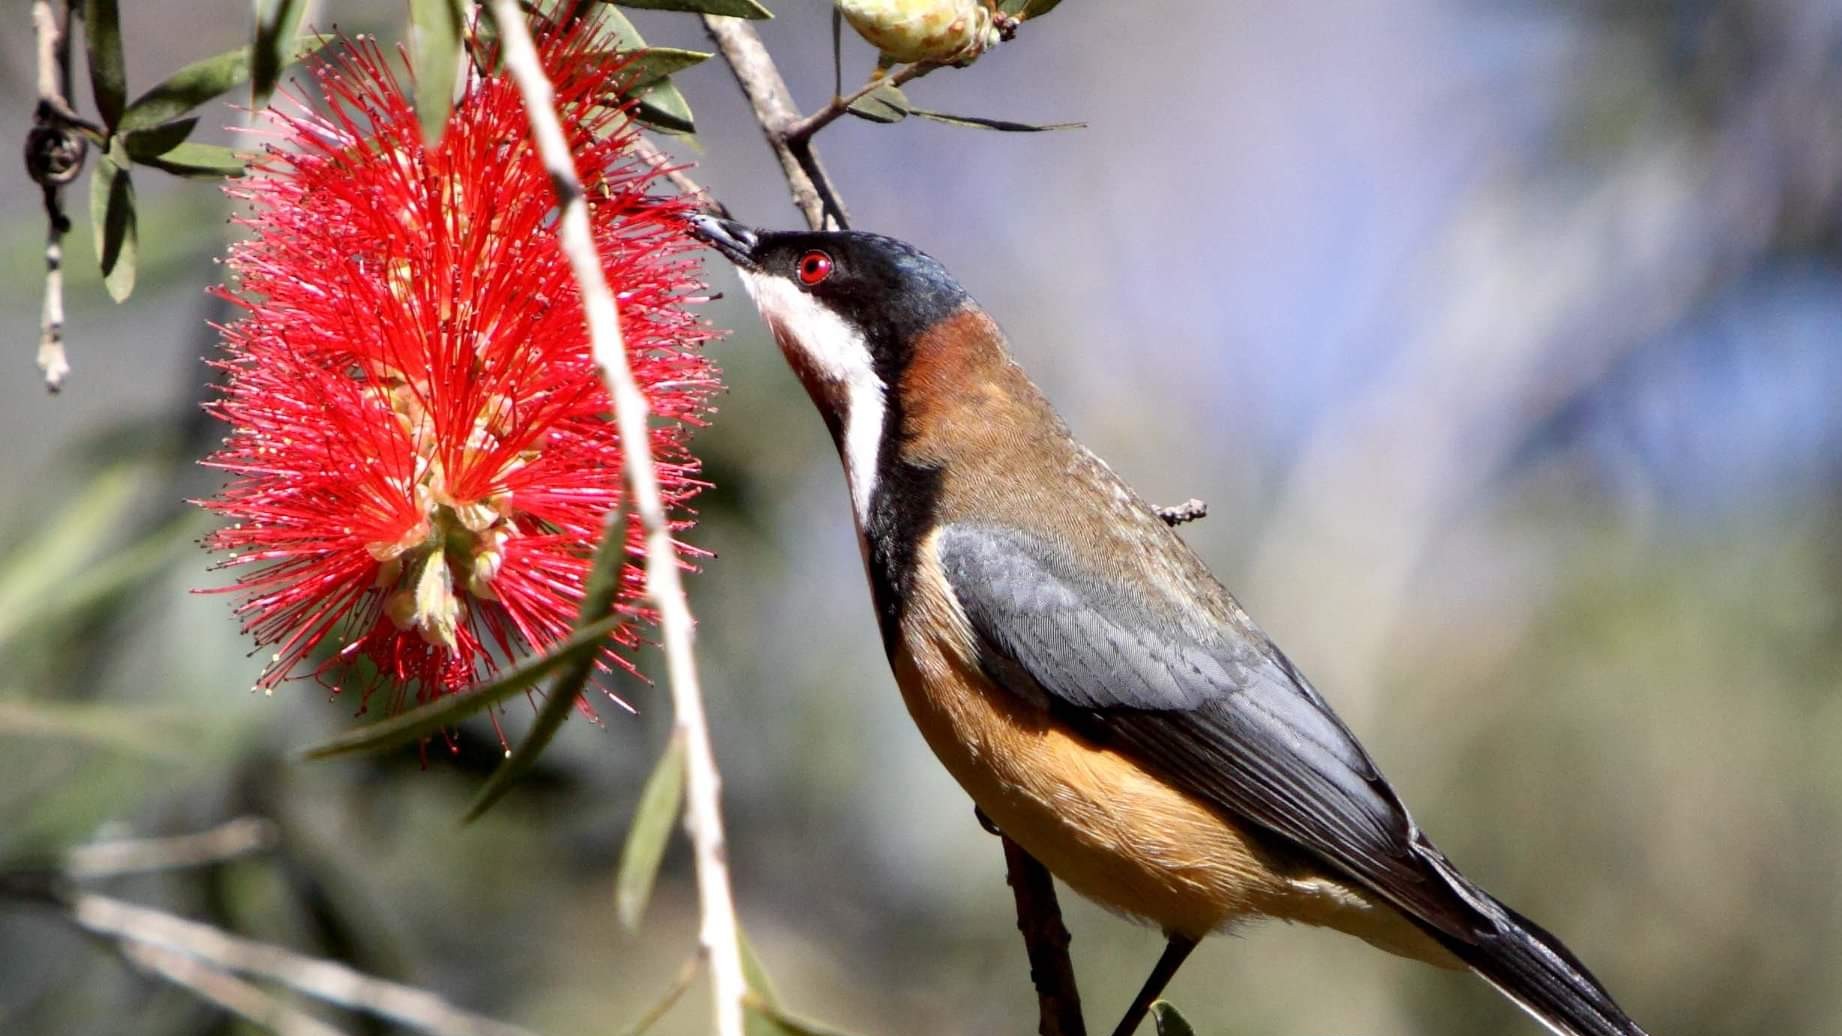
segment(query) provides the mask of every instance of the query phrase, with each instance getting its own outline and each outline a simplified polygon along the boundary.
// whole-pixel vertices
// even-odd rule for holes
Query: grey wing
[[[1014,530],[955,523],[943,528],[936,543],[943,574],[980,641],[981,663],[994,681],[1047,707],[1089,737],[1116,748],[1190,793],[1281,838],[1447,935],[1469,939],[1497,905],[1468,884],[1419,834],[1405,808],[1355,738],[1283,655],[1258,630],[1198,621],[1080,569],[1053,543]]]

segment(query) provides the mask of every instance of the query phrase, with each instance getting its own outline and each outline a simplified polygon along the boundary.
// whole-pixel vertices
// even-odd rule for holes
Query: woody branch
[[[720,777],[714,758],[693,650],[693,621],[680,577],[680,563],[666,515],[650,445],[648,404],[632,373],[620,329],[616,301],[608,285],[594,241],[582,186],[555,105],[554,94],[516,0],[492,0],[490,9],[503,40],[505,64],[521,92],[537,145],[557,197],[560,213],[558,236],[575,274],[587,316],[593,352],[613,398],[632,507],[646,535],[646,593],[658,611],[674,709],[675,734],[686,743],[686,823],[692,845],[701,907],[700,950],[711,968],[717,1036],[743,1036],[746,986],[740,955],[738,928],[728,870],[720,802]]]

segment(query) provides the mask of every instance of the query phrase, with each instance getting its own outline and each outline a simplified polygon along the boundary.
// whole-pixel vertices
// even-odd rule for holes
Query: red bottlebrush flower
[[[327,109],[269,116],[280,142],[231,193],[250,204],[249,238],[229,251],[236,286],[220,290],[244,315],[222,329],[224,387],[207,409],[231,428],[222,448],[205,462],[232,477],[207,507],[230,521],[205,542],[228,555],[245,630],[272,655],[257,684],[270,690],[325,645],[338,648],[311,670],[329,683],[362,657],[374,664],[363,697],[384,684],[424,702],[471,684],[508,658],[562,639],[574,622],[590,557],[624,491],[620,448],[609,397],[593,362],[577,287],[554,234],[555,204],[517,89],[505,73],[471,71],[438,144],[425,145],[414,110],[375,42],[360,40],[315,69]],[[685,438],[707,411],[717,374],[699,350],[710,333],[684,306],[702,289],[693,247],[680,230],[685,203],[646,194],[657,174],[628,150],[637,130],[612,106],[623,77],[606,39],[584,21],[573,28],[540,31],[538,42],[570,139],[635,373],[657,417],[651,441],[668,505],[679,510],[702,488]],[[619,608],[635,619],[612,634],[605,661],[631,667],[618,651],[639,644],[642,533],[631,521]]]

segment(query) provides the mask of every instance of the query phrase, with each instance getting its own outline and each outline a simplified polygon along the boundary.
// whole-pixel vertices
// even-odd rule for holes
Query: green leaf
[[[250,48],[251,106],[258,109],[266,107],[282,69],[286,64],[283,41],[294,38],[306,8],[306,0],[274,0],[274,6],[266,19],[258,13],[255,37]]]
[[[749,993],[745,1001],[745,1023],[747,1036],[847,1036],[840,1031],[810,1020],[797,1017],[785,1011],[755,949],[742,930],[738,927],[737,936],[742,966]]]
[[[852,102],[846,109],[849,113],[873,122],[887,124],[901,121],[914,109],[900,89],[889,83],[882,83],[870,92]]]
[[[238,86],[250,78],[252,48],[244,46],[188,64],[134,100],[122,117],[121,127],[125,130],[143,129],[169,121]],[[287,50],[284,65],[291,65],[317,52],[333,41],[333,35],[310,33],[295,37]]]
[[[126,152],[130,158],[137,161],[164,154],[183,143],[198,123],[198,118],[179,119],[143,129],[125,130],[121,135],[124,141]]]
[[[133,290],[138,247],[134,192],[128,169],[130,163],[123,138],[115,137],[105,155],[100,156],[91,176],[91,216],[95,245],[106,289],[117,303],[127,299]]]
[[[179,710],[119,703],[63,702],[33,700],[9,694],[0,697],[0,738],[39,741],[49,738],[72,741],[144,757],[180,762],[195,757],[190,747],[200,732],[190,728],[189,717]]]
[[[1153,1003],[1151,1011],[1158,1036],[1195,1036],[1193,1028],[1169,1001],[1160,1000]]]
[[[92,476],[78,498],[48,514],[29,540],[14,546],[0,562],[0,642],[25,623],[41,601],[80,576],[92,559],[101,553],[105,539],[121,525],[123,515],[143,485],[143,475],[130,463],[115,463]]]
[[[624,51],[641,49],[646,46],[645,41],[631,21],[615,7],[605,2],[598,10],[601,31],[612,35],[617,50]]]
[[[746,984],[756,999],[771,1008],[778,1008],[780,1002],[776,989],[751,941],[747,937],[745,931],[738,927],[737,934],[739,954]]]
[[[415,105],[425,143],[432,145],[439,141],[451,109],[458,67],[463,16],[457,0],[410,0],[413,52],[412,65],[415,81]]]
[[[228,147],[187,142],[180,144],[164,153],[137,160],[140,164],[155,168],[176,176],[204,179],[242,176],[246,171],[246,161],[244,155]]]
[[[525,772],[554,737],[585,688],[594,671],[595,653],[587,652],[574,659],[557,676],[526,737],[495,770],[464,815],[463,822],[471,822],[496,803]],[[626,554],[626,526],[619,510],[608,513],[601,540],[584,581],[583,596],[578,606],[577,629],[589,624],[606,624],[619,590]]]
[[[434,735],[453,726],[457,722],[532,687],[552,673],[585,657],[591,659],[604,647],[606,637],[625,620],[622,616],[610,615],[599,621],[580,628],[540,657],[524,661],[491,682],[457,694],[442,696],[435,701],[356,729],[301,751],[300,758],[314,760],[364,752],[375,752],[396,748]]]
[[[1004,0],[999,6],[1000,12],[1022,19],[1036,18],[1046,14],[1057,6],[1062,0]]]
[[[77,625],[95,610],[140,589],[180,555],[210,522],[202,512],[179,517],[125,547],[110,549],[99,557],[76,566],[30,597],[31,607],[0,607],[0,645],[16,641],[22,644],[56,635],[62,630],[82,629]],[[105,529],[111,530],[121,521],[119,508],[107,512]],[[96,538],[89,538],[88,545],[94,547]]]
[[[688,134],[695,132],[693,116],[687,101],[679,90],[668,81],[661,81],[643,92],[636,98],[633,117],[638,121],[670,132]]]
[[[639,90],[661,81],[682,70],[696,65],[712,57],[710,53],[678,48],[662,47],[651,47],[629,53],[627,63],[623,70],[625,74],[633,77],[628,89]]]
[[[112,132],[118,125],[123,113],[126,94],[125,72],[117,0],[84,0],[82,11],[89,75],[96,106],[106,127]]]
[[[683,735],[675,733],[644,787],[622,852],[616,884],[617,913],[621,923],[631,931],[637,931],[650,896],[673,828],[681,808],[684,788],[686,747]]]
[[[910,113],[918,117],[951,125],[1005,132],[1034,133],[1086,128],[1086,123],[1074,122],[1043,124],[1028,124],[976,116],[959,115],[919,109],[911,109]]]
[[[791,1015],[780,1009],[763,1003],[758,995],[745,999],[745,1020],[747,1036],[850,1036],[842,1031],[811,1020]]]
[[[688,989],[702,965],[703,959],[701,954],[690,957],[681,968],[679,973],[660,999],[632,1024],[620,1032],[620,1036],[642,1036],[663,1018]]]
[[[753,19],[769,19],[774,17],[769,10],[753,0],[610,0],[622,6],[637,9],[676,11]]]

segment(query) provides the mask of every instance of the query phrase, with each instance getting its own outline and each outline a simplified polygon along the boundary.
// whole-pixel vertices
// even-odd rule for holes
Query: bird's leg
[[[1167,945],[1160,958],[1138,994],[1114,1031],[1112,1036],[1132,1036],[1142,1022],[1150,1007],[1162,993],[1181,965],[1197,944],[1197,939],[1176,933],[1167,932]]]

